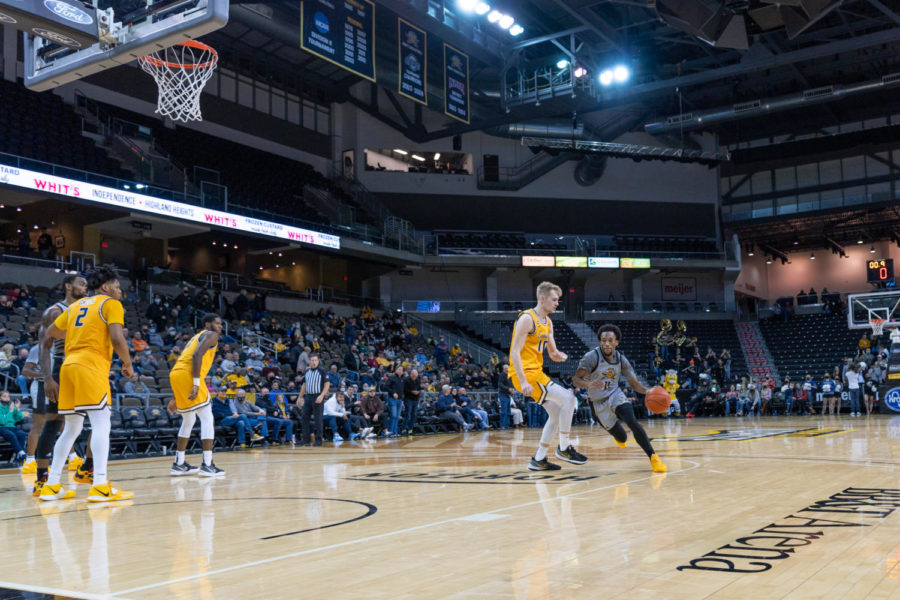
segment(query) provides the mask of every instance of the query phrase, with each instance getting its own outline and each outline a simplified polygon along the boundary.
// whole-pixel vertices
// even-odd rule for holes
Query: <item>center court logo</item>
[[[885,396],[885,403],[888,408],[895,412],[900,412],[900,387],[896,387],[887,392]]]
[[[329,33],[330,27],[330,23],[327,17],[324,13],[320,12],[316,12],[314,15],[314,24],[316,28],[320,33],[325,34]]]
[[[60,0],[44,0],[44,6],[51,11],[62,18],[82,25],[88,25],[93,23],[93,18],[86,12],[77,7]]]

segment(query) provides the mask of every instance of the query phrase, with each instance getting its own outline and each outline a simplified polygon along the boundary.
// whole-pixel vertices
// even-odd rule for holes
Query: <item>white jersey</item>
[[[604,401],[615,393],[620,392],[619,383],[620,378],[632,379],[637,377],[633,368],[628,360],[621,352],[615,351],[611,359],[607,360],[602,354],[601,349],[597,347],[585,354],[578,364],[578,368],[587,370],[591,374],[585,378],[593,380],[600,377],[603,383],[602,387],[588,390],[589,398],[593,401]]]
[[[29,351],[28,357],[26,358],[26,362],[31,363],[35,365],[34,369],[36,372],[40,372],[39,355],[40,348],[40,344],[34,344]],[[43,376],[42,375],[33,379],[34,381],[43,380]]]

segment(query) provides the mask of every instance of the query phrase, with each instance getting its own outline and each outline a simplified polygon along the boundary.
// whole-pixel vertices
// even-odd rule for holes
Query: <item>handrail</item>
[[[472,355],[478,365],[483,365],[489,362],[493,353],[498,351],[484,344],[481,344],[470,339],[453,333],[435,325],[413,314],[405,313],[408,325],[413,321],[419,330],[419,335],[426,335],[434,338],[443,335],[451,347],[458,344],[462,350]]]

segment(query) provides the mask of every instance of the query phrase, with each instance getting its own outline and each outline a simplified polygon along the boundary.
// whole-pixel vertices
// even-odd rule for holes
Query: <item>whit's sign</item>
[[[340,237],[277,223],[140,194],[59,177],[0,164],[0,183],[103,204],[129,210],[135,210],[204,224],[242,232],[263,235],[290,241],[336,249],[340,249]]]

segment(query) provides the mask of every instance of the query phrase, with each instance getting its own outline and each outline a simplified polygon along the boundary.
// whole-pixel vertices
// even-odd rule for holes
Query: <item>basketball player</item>
[[[542,432],[539,448],[527,467],[531,470],[559,470],[560,466],[548,461],[547,456],[551,441],[559,428],[559,444],[555,452],[557,458],[575,464],[584,464],[589,460],[570,444],[569,436],[572,419],[577,401],[572,391],[551,380],[543,371],[543,354],[545,347],[551,360],[561,362],[567,360],[567,355],[557,349],[553,333],[553,325],[549,315],[556,310],[562,290],[559,286],[549,282],[542,282],[536,289],[537,303],[534,308],[519,313],[513,329],[510,353],[510,363],[513,368],[509,378],[514,387],[527,397],[531,397],[546,410],[548,417]]]
[[[176,411],[182,415],[182,422],[178,435],[176,457],[170,471],[171,476],[180,476],[198,473],[203,476],[217,476],[225,474],[224,470],[217,468],[212,461],[212,454],[214,439],[214,419],[211,407],[211,398],[204,379],[215,357],[219,336],[223,327],[221,318],[217,314],[209,313],[204,316],[204,329],[188,342],[169,374],[170,381],[174,396],[168,407],[171,414]],[[198,417],[200,421],[200,435],[203,452],[202,466],[198,468],[185,462],[185,453],[194,423]]]
[[[627,435],[621,423],[624,422],[631,430],[634,438],[650,459],[652,470],[659,473],[666,472],[667,468],[654,451],[645,430],[636,420],[632,405],[619,386],[619,380],[622,375],[637,393],[646,394],[647,388],[639,382],[631,365],[625,356],[616,349],[621,340],[621,330],[615,324],[604,324],[598,331],[599,346],[585,354],[580,361],[573,380],[574,385],[588,390],[591,410],[594,417],[614,438],[617,446],[626,447]]]
[[[48,353],[44,348],[44,341],[47,337],[47,331],[57,317],[73,303],[87,296],[87,281],[80,275],[71,274],[65,276],[62,283],[66,299],[55,303],[46,309],[42,316],[38,347],[38,369],[42,378],[33,385],[34,409],[32,434],[36,436],[36,449],[37,457],[35,467],[36,479],[32,494],[39,496],[42,485],[47,481],[49,458],[64,419],[62,415],[58,415],[56,402],[47,402],[43,373],[50,372],[55,383],[59,381],[59,375],[64,359],[64,339],[52,340],[52,350]],[[69,470],[76,470],[75,481],[82,483],[92,483],[92,458],[88,449],[87,459],[82,459],[73,452],[69,453]]]
[[[53,458],[47,482],[42,488],[40,498],[46,501],[70,498],[75,495],[75,490],[66,490],[60,483],[62,469],[66,454],[82,430],[85,413],[90,417],[92,430],[91,445],[94,457],[94,478],[87,499],[92,502],[109,502],[133,497],[133,493],[121,491],[111,486],[107,478],[107,469],[110,439],[110,387],[108,378],[114,348],[122,363],[122,374],[128,378],[133,374],[133,367],[127,343],[123,333],[124,310],[120,301],[122,293],[116,271],[110,264],[93,268],[87,275],[88,286],[96,295],[76,301],[63,312],[48,329],[47,339],[43,343],[46,352],[52,339],[65,339],[65,359],[60,372],[59,386],[52,377],[45,378],[45,391],[51,402],[56,400],[59,414],[65,415],[65,426],[54,447]]]

